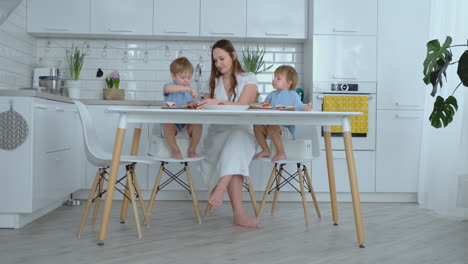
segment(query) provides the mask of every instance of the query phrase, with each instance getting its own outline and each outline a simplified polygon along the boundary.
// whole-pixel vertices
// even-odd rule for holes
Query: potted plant
[[[451,45],[452,41],[452,37],[448,36],[442,46],[437,39],[427,42],[427,55],[424,64],[424,81],[426,85],[432,84],[431,96],[435,96],[438,91],[438,85],[442,88],[444,76],[446,79],[446,71],[449,66],[458,63],[457,75],[459,76],[460,82],[451,95],[445,99],[438,95],[434,104],[434,108],[429,118],[433,127],[437,128],[446,127],[451,122],[458,108],[457,100],[454,96],[455,91],[462,85],[468,88],[468,49],[463,52],[458,61],[452,62],[453,55],[450,48],[455,47],[468,47],[468,40],[467,44]]]
[[[106,85],[108,87],[103,89],[103,94],[104,100],[124,100],[125,98],[125,90],[123,89],[119,89],[120,85],[120,76],[118,71],[115,70],[109,74],[105,79]]]
[[[256,49],[251,51],[247,45],[246,51],[242,50],[244,64],[247,71],[256,74],[263,72],[271,68],[274,65],[265,66],[263,59],[265,52],[264,50],[259,48],[258,43]],[[257,103],[259,98],[259,93],[257,90],[256,101]]]
[[[77,46],[73,43],[71,49],[66,51],[66,55],[69,69],[70,80],[66,81],[65,85],[68,89],[68,96],[76,99],[79,99],[80,95],[80,87],[81,87],[79,79],[82,68],[84,63],[84,59],[86,55],[85,46],[86,48],[86,41],[81,48]]]

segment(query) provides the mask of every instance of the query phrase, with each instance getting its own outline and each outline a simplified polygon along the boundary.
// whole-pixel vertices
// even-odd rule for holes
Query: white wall
[[[105,85],[104,77],[108,74],[113,70],[118,70],[121,75],[121,88],[126,89],[126,99],[162,100],[162,85],[170,79],[169,65],[177,56],[180,51],[191,60],[194,67],[199,63],[201,57],[203,57],[203,80],[206,81],[209,76],[211,64],[210,57],[211,45],[216,41],[173,41],[151,40],[121,40],[86,39],[39,38],[37,44],[37,57],[54,58],[62,61],[61,67],[64,77],[68,77],[66,57],[66,50],[73,44],[82,46],[85,40],[89,45],[88,52],[80,79],[84,82],[81,92],[82,99],[102,99],[102,89]],[[259,43],[260,48],[264,48],[266,52],[264,59],[267,65],[275,64],[269,71],[258,75],[259,93],[269,93],[272,89],[271,83],[274,69],[282,64],[288,64],[294,66],[299,74],[299,79],[302,80],[302,63],[303,43]],[[255,48],[257,43],[232,41],[241,59],[242,57],[242,49],[248,45],[250,49]],[[105,72],[103,78],[97,78],[96,73],[99,67]],[[126,51],[128,55],[128,60],[123,59]],[[166,44],[170,50],[166,52]],[[297,87],[302,87],[301,81]]]
[[[27,87],[31,87],[32,75],[32,70],[34,66],[36,55],[36,39],[28,34],[26,32],[26,1],[24,0],[0,27],[0,89]]]

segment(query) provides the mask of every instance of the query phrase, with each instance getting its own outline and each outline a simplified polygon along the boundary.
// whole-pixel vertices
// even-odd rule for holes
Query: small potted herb
[[[84,59],[86,55],[86,41],[81,48],[77,46],[73,43],[71,49],[66,51],[66,56],[68,64],[70,80],[65,81],[65,87],[67,87],[69,97],[76,98],[74,99],[79,99],[80,95],[80,90],[81,84],[79,80],[80,74],[84,63]]]
[[[244,64],[247,71],[256,74],[263,72],[271,68],[274,65],[265,66],[265,61],[264,63],[263,59],[265,52],[264,50],[259,48],[258,43],[256,49],[257,50],[250,50],[248,46],[247,47],[245,51],[244,50],[242,51]],[[256,101],[257,103],[259,98],[259,93],[257,90]]]

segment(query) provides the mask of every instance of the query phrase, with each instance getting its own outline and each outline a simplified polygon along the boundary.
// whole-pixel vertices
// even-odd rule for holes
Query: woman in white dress
[[[246,213],[242,205],[242,199],[243,177],[249,176],[249,166],[252,159],[255,154],[256,144],[252,126],[242,125],[210,125],[208,129],[204,144],[204,154],[206,159],[201,163],[202,174],[209,187],[212,191],[208,201],[212,206],[220,207],[225,193],[228,192],[233,212],[234,224],[249,227],[259,227],[259,219]],[[212,46],[212,64],[209,85],[209,93],[205,94],[205,99],[201,104],[217,105],[221,103],[228,105],[247,105],[253,103],[256,97],[257,85],[256,75],[243,71],[232,43],[228,40],[219,40]]]

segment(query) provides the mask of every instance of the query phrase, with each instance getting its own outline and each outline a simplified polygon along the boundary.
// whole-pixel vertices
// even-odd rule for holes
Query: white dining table
[[[331,140],[330,126],[341,126],[343,134],[354,215],[358,243],[360,247],[364,247],[365,240],[357,178],[352,142],[350,122],[349,117],[363,115],[359,112],[326,112],[304,111],[258,110],[221,110],[163,109],[159,108],[151,109],[131,109],[119,107],[110,107],[108,111],[120,114],[115,141],[108,185],[98,239],[98,245],[103,245],[106,238],[110,213],[112,205],[114,191],[126,129],[128,123],[182,123],[205,124],[242,124],[251,125],[258,124],[281,125],[318,125],[323,127],[328,175],[333,222],[336,226],[338,222],[338,216],[335,181]],[[138,126],[134,131],[131,155],[137,155],[141,130]]]

